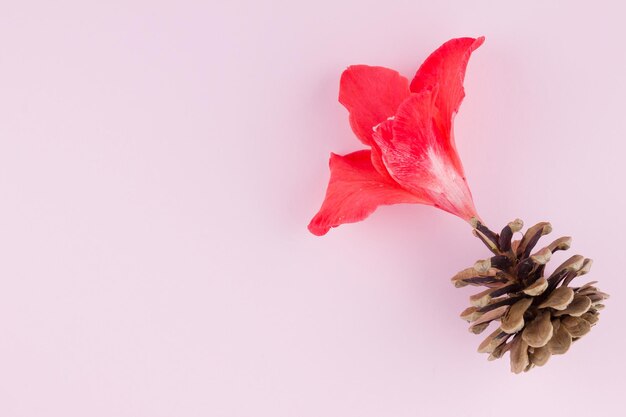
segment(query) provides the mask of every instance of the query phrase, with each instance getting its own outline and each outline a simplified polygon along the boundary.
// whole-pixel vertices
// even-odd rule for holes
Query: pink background
[[[623,400],[625,287],[623,273],[626,218],[624,139],[626,67],[624,11],[618,2],[550,2],[315,1],[154,2],[3,2],[0,15],[0,415],[8,417],[264,416],[279,417],[444,415],[448,416],[615,415]],[[327,180],[328,152],[346,153],[362,148],[349,129],[346,112],[337,101],[339,73],[349,64],[388,65],[410,77],[427,54],[450,37],[480,35],[488,39],[470,61],[466,83],[467,97],[456,120],[457,141],[480,214],[495,228],[518,216],[528,223],[550,219],[556,235],[574,235],[573,251],[596,259],[589,279],[600,279],[602,288],[613,295],[597,327],[565,355],[526,375],[510,375],[507,360],[491,362],[474,351],[482,338],[470,334],[458,316],[472,291],[453,289],[448,277],[487,254],[460,219],[424,206],[385,206],[364,223],[341,227],[318,239],[304,228],[321,203]]]

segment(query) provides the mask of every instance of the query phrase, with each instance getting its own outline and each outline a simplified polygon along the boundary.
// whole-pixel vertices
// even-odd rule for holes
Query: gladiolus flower
[[[429,56],[420,67],[410,84],[407,79],[395,71],[387,68],[362,65],[351,66],[343,72],[340,82],[339,101],[347,108],[352,129],[361,142],[370,148],[342,156],[331,154],[330,163],[331,175],[323,205],[307,227],[315,235],[325,235],[331,227],[366,219],[378,206],[402,203],[414,203],[431,205],[451,213],[467,221],[478,217],[454,141],[453,119],[464,97],[463,81],[470,54],[485,41],[483,37],[453,39],[445,43]]]

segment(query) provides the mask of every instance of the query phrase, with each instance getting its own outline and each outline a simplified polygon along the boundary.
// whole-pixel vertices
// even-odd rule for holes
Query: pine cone
[[[561,237],[546,247],[531,254],[540,237],[551,232],[551,223],[541,222],[528,229],[520,240],[512,241],[513,234],[521,230],[524,225],[518,218],[503,228],[499,235],[490,230],[478,221],[474,221],[474,234],[495,254],[489,259],[477,261],[473,267],[465,269],[453,277],[452,281],[457,288],[468,285],[488,287],[487,289],[470,297],[471,306],[461,313],[461,317],[471,323],[469,330],[477,335],[482,332],[493,322],[498,322],[498,328],[479,345],[478,352],[489,354],[489,360],[500,358],[509,350],[512,373],[519,373],[545,364],[552,354],[564,354],[573,343],[589,332],[599,319],[599,312],[604,306],[601,302],[609,297],[594,286],[595,281],[579,287],[569,286],[573,279],[588,272],[593,260],[575,254],[559,266],[546,278],[544,274],[546,264],[555,251],[570,249],[571,237]]]

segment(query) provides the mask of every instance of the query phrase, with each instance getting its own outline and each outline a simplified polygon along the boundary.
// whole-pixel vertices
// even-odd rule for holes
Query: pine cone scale
[[[522,337],[530,347],[544,347],[553,336],[553,327],[551,321],[551,314],[547,311],[541,311],[538,316],[527,325],[525,327],[522,333]]]

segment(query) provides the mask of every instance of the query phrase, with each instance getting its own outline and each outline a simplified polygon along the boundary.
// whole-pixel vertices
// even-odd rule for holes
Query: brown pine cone
[[[601,302],[609,297],[595,287],[595,281],[579,287],[570,286],[571,280],[590,271],[592,260],[579,255],[572,256],[559,266],[548,277],[544,276],[545,266],[555,251],[570,249],[571,237],[561,237],[546,247],[531,254],[540,237],[551,232],[551,223],[541,222],[528,229],[520,240],[512,241],[513,234],[522,230],[523,222],[517,219],[503,228],[500,234],[494,233],[478,221],[473,222],[474,228],[473,233],[495,254],[491,258],[476,262],[474,266],[458,273],[451,280],[457,288],[468,285],[488,287],[487,289],[470,297],[471,306],[461,313],[461,317],[471,323],[469,330],[477,335],[482,332],[493,322],[499,325],[480,345],[477,351],[489,354],[489,360],[500,358],[509,350],[512,373],[520,373],[545,364],[552,354],[564,354],[573,343],[589,332],[599,319],[599,310],[605,307]]]

